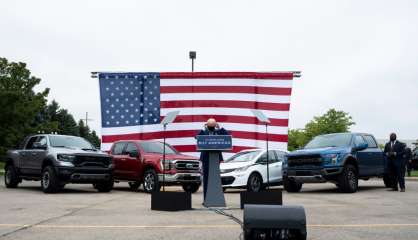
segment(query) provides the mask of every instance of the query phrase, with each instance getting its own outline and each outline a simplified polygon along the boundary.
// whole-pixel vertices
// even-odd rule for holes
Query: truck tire
[[[295,181],[290,179],[286,177],[283,177],[283,185],[284,189],[288,192],[300,192],[302,188],[302,183],[295,182]]]
[[[160,190],[161,186],[159,182],[158,176],[156,173],[154,169],[149,169],[145,171],[143,179],[143,185],[144,191],[148,193],[161,191]]]
[[[183,182],[182,187],[185,192],[194,193],[198,191],[200,187],[200,184],[198,183],[184,183]]]
[[[7,166],[6,164],[4,178],[5,184],[7,188],[16,188],[20,182],[20,181],[19,177],[15,168],[12,164],[8,164]]]
[[[358,187],[358,178],[357,169],[352,165],[350,164],[346,164],[348,165],[345,165],[343,170],[339,177],[338,178],[338,182],[341,192],[348,193],[353,193],[357,191]]]
[[[103,182],[100,182],[93,184],[93,187],[100,192],[110,192],[113,188],[114,184],[113,179]]]
[[[260,175],[256,173],[252,173],[248,179],[247,184],[247,191],[250,192],[260,192],[263,188],[263,181]]]
[[[47,166],[42,170],[41,179],[41,186],[44,193],[54,193],[58,192],[61,188],[60,186],[61,186],[60,182],[56,175],[54,168],[51,166]]]
[[[139,186],[140,188],[141,182],[129,182],[128,185],[129,183],[129,188],[134,191],[138,190]]]

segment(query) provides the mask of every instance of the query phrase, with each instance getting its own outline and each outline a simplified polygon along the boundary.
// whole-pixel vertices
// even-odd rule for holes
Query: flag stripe
[[[102,128],[102,135],[117,135],[122,134],[122,135],[140,132],[145,133],[155,132],[159,132],[163,130],[163,126],[159,124],[153,124],[149,125],[144,125],[130,126],[118,127]],[[247,124],[234,123],[226,122],[218,122],[225,128],[231,131],[245,131],[265,133],[265,125]],[[202,122],[178,122],[167,125],[167,131],[188,130],[193,130],[197,131],[203,128],[206,121]],[[270,126],[268,129],[270,133],[277,134],[287,134],[287,127],[279,126]]]
[[[231,123],[254,124],[258,124],[259,123],[257,118],[252,116],[241,116],[225,115],[211,114],[213,115],[203,114],[201,115],[178,115],[174,122],[176,123],[181,122],[204,122],[208,119],[211,118],[215,118],[218,122],[222,123],[226,122]],[[270,122],[269,126],[282,126],[287,127],[288,125],[288,119],[283,119],[269,118]]]
[[[169,112],[174,111],[180,111],[179,116],[184,115],[216,115],[221,113],[226,113],[230,116],[243,116],[252,117],[255,115],[251,111],[251,109],[231,108],[223,108],[223,106],[218,107],[196,108],[191,107],[187,108],[186,107],[182,108],[183,107],[175,108],[161,108],[161,115],[164,116]],[[283,119],[288,119],[289,111],[276,111],[264,110],[263,112],[268,118]]]
[[[187,108],[191,107],[196,108],[207,108],[205,107],[212,108],[242,108],[251,109],[270,110],[289,111],[290,107],[290,103],[269,103],[265,102],[243,101],[217,100],[186,100],[184,101],[161,101],[160,108]]]
[[[279,96],[259,94],[234,93],[204,93],[206,94],[198,93],[169,93],[160,95],[160,100],[164,102],[171,101],[176,101],[180,102],[187,101],[194,101],[195,105],[200,103],[197,101],[209,101],[213,102],[213,99],[216,99],[218,101],[231,101],[235,102],[239,101],[240,102],[245,101],[263,103],[290,103],[290,96]]]
[[[262,140],[246,139],[237,138],[233,138],[233,146],[240,146],[250,148],[265,148],[266,146],[266,141]],[[195,146],[196,144],[196,139],[193,137],[180,137],[176,138],[167,138],[166,141],[169,144],[178,149],[177,146],[181,146],[186,145]],[[285,142],[281,142],[269,141],[269,148],[272,149],[285,149],[287,145],[287,143]],[[110,149],[112,143],[102,143],[102,149],[106,151]],[[162,141],[162,139],[153,139],[155,140]]]
[[[293,79],[293,72],[160,72],[160,79],[171,79],[175,78],[180,79],[197,79],[202,78],[202,79],[206,78],[213,79],[219,78],[228,79],[234,79],[238,78],[249,79],[289,79],[289,80]]]
[[[160,87],[173,86],[217,86],[221,88],[226,88],[230,86],[242,86],[263,87],[287,88],[292,88],[292,80],[270,80],[258,79],[260,80],[252,79],[160,79]]]
[[[164,135],[168,138],[178,138],[179,136],[184,137],[195,137],[199,130],[177,130],[175,131],[166,131],[165,134],[161,130],[160,132],[138,133],[129,134],[109,135],[103,136],[102,141],[105,142],[112,142],[122,140],[128,140],[143,139],[145,140],[160,139],[164,137]],[[230,134],[235,138],[250,139],[262,140],[266,140],[266,133],[255,132],[237,131],[230,130]],[[268,134],[268,138],[270,141],[283,142],[287,142],[287,135],[283,134]]]
[[[221,88],[217,86],[166,86],[160,88],[160,94],[169,93],[243,93],[254,94],[277,95],[283,95],[287,96],[291,95],[292,88],[267,87],[247,86],[226,86]]]

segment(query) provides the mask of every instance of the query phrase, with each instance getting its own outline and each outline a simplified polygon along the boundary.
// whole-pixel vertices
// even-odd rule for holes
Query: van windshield
[[[311,140],[305,147],[305,149],[321,148],[330,147],[338,147],[349,146],[351,141],[351,134],[347,133],[348,134],[331,134],[318,136]]]
[[[252,151],[248,152],[240,152],[232,156],[224,162],[245,162],[249,161],[254,160],[254,158],[262,151]]]

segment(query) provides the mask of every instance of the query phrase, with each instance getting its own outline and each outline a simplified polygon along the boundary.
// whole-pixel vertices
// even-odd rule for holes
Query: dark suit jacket
[[[210,131],[206,128],[202,130],[196,135],[229,135],[229,132],[223,128],[219,128],[214,130],[215,131]],[[209,153],[207,152],[201,152],[200,159],[200,161],[208,161],[209,159]],[[221,162],[222,160],[223,162],[223,158],[221,153],[219,157]]]
[[[395,160],[395,163],[402,163],[404,162],[404,158],[405,144],[401,142],[397,141],[396,141],[392,149],[391,146],[391,142],[386,143],[384,150],[385,155],[386,155],[389,160]],[[394,152],[396,153],[395,157],[392,153]]]

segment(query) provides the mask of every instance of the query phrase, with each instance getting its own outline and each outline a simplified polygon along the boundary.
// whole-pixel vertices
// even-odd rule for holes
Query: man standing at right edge
[[[405,165],[404,156],[405,144],[400,142],[396,140],[396,134],[391,132],[390,137],[390,141],[385,145],[384,152],[386,154],[389,174],[393,179],[392,186],[392,191],[398,191],[398,182],[401,192],[405,192]]]

